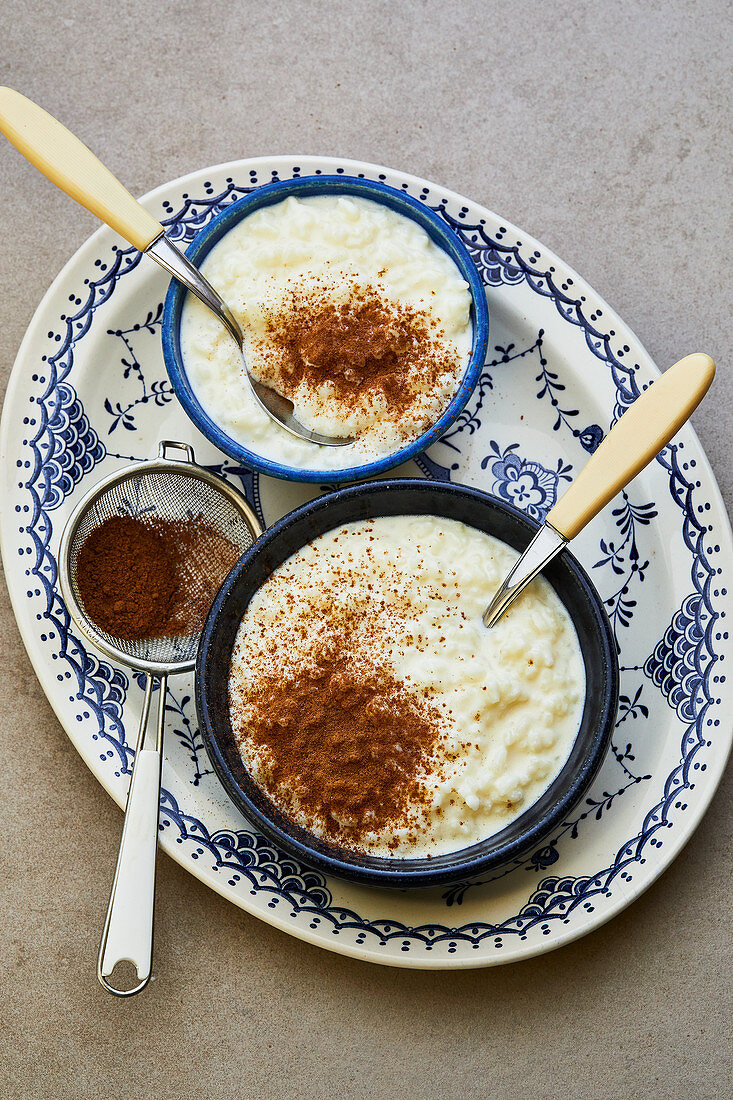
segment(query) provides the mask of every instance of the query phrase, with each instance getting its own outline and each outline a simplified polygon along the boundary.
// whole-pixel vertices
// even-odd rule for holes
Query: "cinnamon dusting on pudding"
[[[446,371],[456,370],[455,354],[447,349],[443,340],[445,334],[428,312],[392,300],[378,287],[352,284],[346,297],[340,297],[329,287],[292,291],[283,308],[267,316],[265,330],[276,353],[271,375],[279,390],[292,399],[303,385],[315,392],[325,385],[337,402],[350,406],[364,397],[383,396],[393,417],[403,413],[412,405],[417,394],[431,391]]]
[[[250,694],[247,718],[250,747],[260,755],[269,786],[284,804],[317,825],[327,838],[342,843],[359,839],[361,832],[408,826],[418,810],[428,804],[429,792],[424,780],[441,730],[441,716],[426,692],[411,689],[388,672],[345,654],[334,660],[328,650],[317,655],[312,666],[302,671],[290,670],[285,677],[272,676],[257,684]],[[387,846],[396,847],[395,839]]]

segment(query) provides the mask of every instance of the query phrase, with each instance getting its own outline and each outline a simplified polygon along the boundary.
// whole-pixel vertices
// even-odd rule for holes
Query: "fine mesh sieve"
[[[256,517],[243,497],[224,481],[193,463],[193,453],[190,447],[165,441],[160,444],[159,459],[129,467],[99,483],[82,501],[67,524],[59,557],[61,590],[71,615],[86,637],[105,653],[141,671],[180,672],[192,668],[195,661],[199,631],[183,635],[136,640],[122,639],[100,628],[87,614],[78,586],[77,567],[81,547],[94,529],[114,516],[129,516],[148,519],[154,517],[169,521],[196,520],[203,516],[207,526],[227,539],[243,553],[261,532]],[[200,557],[208,545],[204,542],[197,547],[199,560],[189,563],[187,581],[194,585],[207,574],[207,562]],[[175,447],[184,448],[188,457],[186,461],[165,458],[167,451]]]
[[[59,584],[68,611],[82,634],[107,656],[148,675],[119,855],[99,954],[98,979],[107,990],[123,997],[140,991],[149,981],[152,962],[152,933],[156,846],[167,675],[190,670],[195,664],[200,626],[185,634],[134,641],[120,638],[100,628],[87,613],[79,588],[77,573],[80,551],[89,535],[108,519],[121,516],[168,521],[202,521],[207,533],[179,563],[184,584],[193,590],[208,577],[209,585],[218,538],[229,540],[243,554],[262,532],[256,516],[240,493],[220,478],[196,464],[191,446],[162,440],[156,460],[137,463],[100,481],[79,503],[63,530],[59,554]],[[136,967],[138,983],[132,988],[118,989],[108,981],[118,962],[129,961]],[[160,685],[156,737],[146,731],[155,682]],[[168,451],[185,452],[185,458],[168,458]]]

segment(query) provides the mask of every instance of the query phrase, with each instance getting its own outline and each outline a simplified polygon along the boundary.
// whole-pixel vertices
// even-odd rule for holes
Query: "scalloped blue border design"
[[[698,600],[685,600],[685,621],[693,624],[680,635],[694,651],[690,660],[684,650],[693,716],[683,735],[680,762],[666,779],[663,798],[646,814],[641,831],[620,848],[612,865],[592,877],[548,877],[541,881],[519,913],[499,924],[471,923],[452,928],[436,923],[413,928],[389,919],[368,921],[348,909],[335,905],[322,875],[298,865],[247,831],[209,833],[201,821],[182,812],[172,794],[164,790],[161,797],[161,829],[176,827],[180,844],[189,844],[191,859],[213,856],[215,870],[228,874],[231,886],[246,875],[254,892],[264,889],[272,894],[271,907],[287,902],[294,916],[310,912],[315,923],[326,921],[335,934],[347,929],[357,931],[357,946],[369,936],[380,946],[401,938],[401,951],[447,944],[449,954],[462,942],[475,949],[489,936],[500,949],[508,935],[524,938],[534,926],[549,936],[551,920],[569,924],[570,914],[580,907],[591,913],[595,896],[609,894],[613,880],[630,881],[630,865],[643,862],[646,845],[661,847],[660,830],[671,827],[670,812],[685,809],[684,790],[693,789],[695,771],[706,768],[699,756],[711,743],[703,733],[713,696],[711,672],[718,659],[712,644],[714,627],[719,617],[712,604],[711,588],[715,570],[707,559],[713,550],[706,545],[707,526],[695,519],[694,486],[683,474],[677,457],[682,444],[667,448],[658,460],[668,472],[671,495],[683,513],[683,538],[692,556],[691,578]],[[75,483],[75,474],[58,456],[74,438],[60,439],[54,416],[64,401],[60,388],[73,366],[74,345],[87,333],[97,307],[111,296],[118,280],[141,260],[136,250],[115,250],[115,261],[109,269],[99,261],[102,274],[97,281],[88,280],[88,299],[71,298],[78,311],[71,317],[62,316],[66,335],[48,335],[62,346],[48,358],[49,378],[41,397],[35,400],[42,416],[34,438],[28,440],[34,458],[26,481],[19,484],[30,493],[32,517],[23,529],[32,541],[36,559],[26,572],[42,583],[48,603],[44,616],[58,632],[67,669],[58,678],[75,680],[83,717],[94,711],[100,728],[92,737],[108,742],[102,759],[118,754],[121,774],[128,770],[131,753],[125,743],[121,717],[128,681],[125,674],[87,654],[79,641],[70,633],[68,615],[56,592],[56,562],[48,547],[52,528],[49,512]],[[471,225],[448,215],[445,201],[433,208],[464,239],[487,285],[516,285],[524,281],[536,293],[553,300],[562,319],[581,328],[591,352],[608,365],[617,389],[616,416],[639,394],[633,368],[620,361],[629,348],[612,351],[613,330],[603,334],[596,324],[603,312],[599,309],[585,317],[585,297],[571,297],[571,279],[557,286],[554,269],[536,270],[541,253],[534,253],[528,264],[518,253],[522,243],[504,243],[505,229],[490,239],[482,224]],[[184,206],[175,214],[167,202],[171,239],[189,241],[201,226],[226,205],[256,187],[237,187],[230,177],[225,191],[215,196],[211,184],[203,184],[207,197],[198,201],[184,194]],[[678,655],[683,643],[676,637]]]
[[[571,297],[569,293],[574,282],[571,277],[558,286],[555,280],[556,269],[552,265],[544,271],[536,269],[542,253],[534,252],[528,263],[520,254],[521,240],[512,245],[503,242],[508,231],[500,227],[496,238],[490,238],[482,222],[471,224],[448,215],[444,200],[433,210],[442,216],[464,242],[487,286],[496,286],[500,284],[515,285],[523,281],[536,293],[553,301],[561,318],[583,330],[587,345],[595,356],[608,364],[617,392],[616,417],[640,394],[634,375],[636,366],[627,366],[620,359],[631,350],[626,345],[615,354],[612,349],[612,338],[616,335],[614,329],[604,334],[595,324],[604,314],[600,308],[585,317],[586,296]]]

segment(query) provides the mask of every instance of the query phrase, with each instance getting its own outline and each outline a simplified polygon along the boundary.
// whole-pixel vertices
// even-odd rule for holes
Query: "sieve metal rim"
[[[64,525],[59,545],[58,562],[58,579],[61,596],[75,625],[87,641],[116,663],[121,663],[137,671],[159,676],[164,674],[173,675],[191,670],[195,667],[196,654],[190,660],[162,663],[131,656],[111,645],[99,634],[76,598],[71,578],[70,561],[71,550],[80,524],[90,509],[109,488],[144,474],[157,473],[174,473],[204,482],[227,498],[240,514],[253,535],[253,543],[262,535],[263,529],[253,510],[240,491],[220,477],[196,464],[193,447],[188,444],[171,440],[160,440],[156,458],[133,463],[109,474],[94,484],[79,501]],[[168,449],[185,452],[186,458],[167,458]]]

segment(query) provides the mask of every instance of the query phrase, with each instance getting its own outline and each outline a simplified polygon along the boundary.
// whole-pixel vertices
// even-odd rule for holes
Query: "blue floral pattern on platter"
[[[492,491],[496,496],[524,511],[538,522],[542,522],[556,501],[560,482],[572,480],[570,472],[571,468],[560,459],[555,470],[548,469],[537,462],[523,458],[516,453],[520,445],[515,442],[502,450],[493,439],[490,443],[491,453],[481,461],[481,469],[489,468],[494,479]]]
[[[669,496],[663,506],[632,489],[609,513],[586,561],[593,568],[616,633],[624,677],[616,736],[600,777],[570,821],[525,860],[501,870],[485,883],[462,883],[425,903],[350,890],[296,863],[245,827],[207,825],[207,805],[223,803],[222,817],[234,818],[211,775],[195,722],[190,690],[174,683],[168,697],[168,754],[175,753],[160,804],[163,843],[181,850],[203,879],[221,878],[232,898],[282,926],[290,922],[294,933],[354,954],[385,953],[385,960],[428,965],[434,951],[441,961],[487,962],[541,949],[585,930],[632,891],[632,878],[643,878],[645,863],[658,861],[667,831],[681,824],[712,755],[725,677],[720,670],[728,637],[721,624],[725,593],[714,562],[728,534],[710,525],[710,488],[679,441],[659,458]],[[142,276],[135,250],[113,247],[111,260],[97,256],[93,272],[49,334],[50,346],[22,407],[24,437],[16,445],[18,475],[11,532],[5,512],[3,537],[21,559],[38,642],[45,645],[59,695],[64,692],[83,734],[82,752],[119,798],[131,764],[129,729],[138,691],[135,678],[97,658],[75,637],[56,587],[54,512],[70,508],[76,487],[103,462],[146,457],[158,432],[158,420],[176,407],[157,349],[161,306],[149,300],[139,314],[112,301],[116,288]],[[387,181],[410,190],[442,215],[470,248],[488,289],[508,302],[526,291],[552,306],[531,333],[518,324],[494,347],[472,400],[442,441],[416,463],[426,477],[470,479],[541,520],[603,434],[598,419],[611,423],[640,392],[632,345],[605,324],[605,307],[558,264],[543,263],[541,248],[512,238],[515,231],[452,199],[431,200],[432,188],[388,177]],[[217,185],[202,178],[193,197],[170,184],[163,204],[168,235],[185,245],[216,212],[261,183],[301,172],[297,165],[270,169],[263,178],[254,161]],[[650,649],[638,654],[640,611],[649,607],[650,566],[662,513],[669,528],[674,514],[686,560],[686,586]],[[586,351],[606,373],[608,398],[588,412],[552,348],[554,330],[578,332]],[[87,341],[102,331],[108,355],[120,364],[109,393],[94,394],[74,366]],[[660,699],[680,731],[680,754],[662,776],[638,732],[659,720]],[[629,798],[637,798],[636,828],[589,874],[581,868],[608,823]],[[264,520],[274,485],[213,452],[205,465],[237,481]],[[492,423],[489,403],[519,384],[526,386],[523,409],[532,410],[533,432]],[[501,919],[476,919],[485,898],[494,898],[505,882],[520,900]],[[446,916],[473,904],[473,918],[454,925]],[[380,918],[374,907],[395,915]]]

